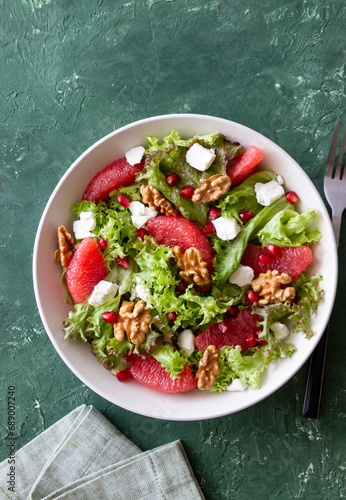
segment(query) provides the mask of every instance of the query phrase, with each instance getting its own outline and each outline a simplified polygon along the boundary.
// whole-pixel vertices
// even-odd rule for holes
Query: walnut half
[[[216,174],[208,178],[201,180],[201,187],[197,188],[194,193],[192,197],[192,201],[197,204],[210,202],[214,201],[218,199],[227,192],[231,185],[231,179],[226,175]]]
[[[148,204],[150,209],[154,211],[159,211],[165,215],[174,216],[178,215],[178,211],[174,207],[155,187],[148,185],[142,185],[140,189],[140,193],[141,193],[144,204]]]
[[[199,367],[195,377],[197,381],[197,387],[201,390],[206,390],[210,388],[215,382],[215,378],[220,372],[220,368],[218,362],[219,356],[219,352],[217,348],[213,345],[209,345],[205,351],[199,363]]]
[[[119,341],[123,341],[125,337],[125,331],[128,338],[133,344],[137,345],[141,344],[145,341],[146,335],[149,331],[149,325],[152,320],[150,313],[150,309],[146,307],[144,301],[142,300],[134,304],[134,302],[123,301],[118,313],[118,321],[114,325],[114,336]]]
[[[177,266],[180,270],[179,274],[182,279],[191,284],[195,284],[201,286],[207,285],[210,283],[210,279],[209,272],[207,268],[207,263],[203,259],[202,255],[200,251],[194,247],[189,247],[183,254],[181,251],[179,246],[175,246],[173,249],[173,253],[175,257]]]
[[[259,305],[266,305],[270,303],[281,302],[291,303],[295,297],[296,292],[294,287],[288,287],[282,288],[283,285],[291,284],[292,278],[286,273],[280,273],[276,270],[270,270],[265,273],[261,273],[258,277],[251,282],[252,289],[259,294],[260,298],[258,302]]]
[[[74,245],[74,239],[63,224],[58,227],[58,248],[54,254],[54,258],[55,262],[61,263],[62,267],[67,267],[71,259],[73,254],[72,249]]]

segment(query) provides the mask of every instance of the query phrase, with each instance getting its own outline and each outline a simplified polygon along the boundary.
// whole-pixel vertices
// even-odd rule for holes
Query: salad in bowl
[[[239,411],[260,401],[285,384],[303,365],[317,344],[328,321],[334,300],[337,280],[337,259],[333,231],[327,211],[313,183],[297,163],[276,144],[253,130],[231,121],[206,115],[179,114],[153,117],[129,124],[101,139],[82,154],[63,175],[47,203],[37,231],[33,259],[34,288],[39,313],[52,344],[71,371],[93,391],[118,406],[143,415],[171,420],[190,420],[211,418]]]
[[[311,275],[308,268],[313,259],[311,247],[322,237],[319,229],[310,225],[317,215],[315,209],[295,210],[300,198],[297,192],[285,190],[285,179],[274,171],[265,169],[265,158],[260,148],[253,146],[246,148],[217,132],[182,139],[178,131],[174,130],[163,138],[146,136],[146,147],[136,146],[97,173],[86,186],[85,191],[72,210],[76,217],[71,229],[59,224],[55,259],[62,267],[62,281],[67,299],[74,307],[64,322],[65,339],[81,338],[89,343],[93,354],[121,383],[133,378],[139,383],[160,391],[171,393],[186,392],[195,389],[216,393],[260,388],[262,373],[273,360],[291,357],[295,351],[294,343],[285,341],[291,330],[309,338],[313,335],[311,319],[323,297],[319,275]]]

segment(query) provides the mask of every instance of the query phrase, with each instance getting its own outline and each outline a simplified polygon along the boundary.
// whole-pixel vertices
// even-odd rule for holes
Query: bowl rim
[[[50,329],[41,304],[38,280],[38,247],[46,217],[56,194],[71,172],[92,151],[110,139],[132,128],[153,122],[165,120],[204,119],[237,127],[244,134],[251,133],[262,138],[282,155],[284,155],[300,169],[302,174],[321,202],[322,217],[325,223],[331,228],[331,232],[334,238],[331,242],[331,251],[335,262],[333,280],[333,289],[329,290],[330,306],[322,324],[321,333],[316,341],[316,346],[322,336],[331,316],[336,295],[338,274],[338,257],[336,244],[331,222],[327,209],[317,189],[310,178],[300,165],[284,150],[280,146],[257,131],[234,121],[210,115],[191,113],[177,113],[152,116],[129,123],[109,133],[87,148],[68,168],[62,176],[51,194],[42,213],[35,237],[32,264],[33,281],[36,304],[44,327],[56,351],[67,366],[88,388],[108,401],[129,411],[152,418],[176,421],[191,421],[222,417],[242,410],[254,405],[271,395],[288,382],[300,369],[312,354],[313,350],[308,352],[297,366],[287,374],[273,390],[265,391],[248,403],[233,412],[230,407],[216,414],[196,417],[187,415],[184,418],[164,415],[154,415],[150,412],[140,411],[135,410],[131,405],[120,404],[110,399],[106,392],[97,388],[95,384],[79,373],[60,348]]]

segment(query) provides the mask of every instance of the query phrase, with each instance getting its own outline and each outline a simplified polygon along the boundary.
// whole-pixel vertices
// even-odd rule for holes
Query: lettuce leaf
[[[140,190],[141,184],[137,182],[136,182],[128,186],[119,188],[119,189],[110,192],[110,198],[114,199],[113,202],[117,202],[115,200],[118,195],[122,195],[129,198],[132,201],[142,201],[142,197],[140,193]]]
[[[311,314],[315,313],[320,303],[324,297],[324,292],[320,285],[320,281],[322,280],[322,276],[317,275],[310,277],[304,272],[295,282],[295,286],[298,297],[298,303],[291,306],[292,314],[288,317],[293,323],[293,331],[302,331],[308,339],[313,335],[313,331],[311,329]]]
[[[318,241],[321,235],[320,231],[316,228],[309,232],[308,227],[310,223],[316,216],[316,212],[311,209],[298,213],[292,209],[286,209],[278,213],[258,232],[257,236],[262,245],[266,246],[270,244],[274,244],[281,247],[288,246],[300,246]]]
[[[160,146],[158,139],[151,137],[147,137],[148,147],[144,170],[137,175],[137,181],[144,181],[153,186],[167,199],[176,207],[183,216],[196,223],[199,227],[203,227],[207,222],[207,215],[209,207],[207,204],[196,204],[190,199],[186,199],[180,195],[180,191],[184,186],[191,185],[195,188],[200,186],[201,179],[214,175],[218,173],[225,174],[227,163],[233,158],[243,151],[242,147],[227,141],[223,135],[219,134],[212,134],[187,140],[181,140],[177,132],[173,131],[170,135],[164,138]],[[189,147],[196,141],[205,147],[210,148],[214,148],[216,157],[211,167],[205,172],[201,172],[190,166],[186,161],[186,153]],[[167,185],[166,176],[171,173],[176,173],[180,179],[178,183],[172,187]]]
[[[260,382],[261,376],[267,366],[264,362],[262,353],[258,351],[248,355],[242,355],[240,346],[232,347],[226,346],[220,349],[220,357],[218,361],[221,370],[209,392],[219,393],[227,389],[233,380],[238,378],[254,389],[258,389],[260,386]]]
[[[282,319],[287,320],[292,323],[292,332],[303,332],[308,339],[313,335],[311,328],[311,314],[317,310],[318,306],[323,299],[324,293],[320,286],[321,276],[317,275],[310,277],[304,272],[294,284],[298,299],[296,303],[289,304],[281,303],[273,304],[262,307],[253,306],[253,312],[263,317],[263,321],[258,324],[264,328],[259,337],[267,341],[269,346],[267,352],[275,353],[280,357],[285,357],[285,353],[289,355],[290,346],[288,349],[286,343],[282,341],[277,341],[270,330],[272,324]]]
[[[82,211],[89,211],[94,213],[96,218],[96,226],[92,233],[97,237],[100,236],[107,241],[107,248],[102,252],[107,265],[110,270],[113,268],[116,257],[123,257],[135,254],[133,248],[133,244],[136,239],[136,228],[133,226],[130,212],[119,204],[115,198],[106,203],[100,201],[97,205],[92,202],[83,200],[75,205],[72,211],[79,216]]]
[[[164,245],[158,245],[153,239],[146,237],[144,243],[137,239],[136,246],[138,252],[135,259],[140,271],[133,276],[136,278],[140,278],[141,282],[147,289],[149,293],[147,304],[152,311],[152,316],[159,315],[161,321],[168,325],[167,312],[174,311],[178,313],[178,318],[171,327],[174,332],[180,327],[185,327],[197,328],[202,325],[221,320],[229,306],[239,303],[243,296],[242,290],[234,285],[214,287],[209,295],[202,295],[197,292],[192,285],[189,285],[185,292],[180,295],[176,293],[176,287],[181,280],[178,270],[172,261],[173,255],[172,249]]]
[[[263,206],[258,203],[256,197],[255,189],[254,187],[257,182],[265,183],[277,178],[275,172],[263,170],[255,173],[246,178],[240,185],[231,190],[219,199],[219,205],[222,211],[222,215],[229,218],[236,218],[240,223],[239,213],[249,210],[252,210],[255,215],[262,210]]]
[[[257,231],[262,227],[279,212],[290,206],[284,195],[272,204],[264,208],[252,219],[244,225],[241,231],[235,239],[226,243],[220,243],[220,240],[213,239],[216,257],[214,259],[215,272],[213,278],[214,283],[217,284],[225,282],[232,273],[238,268],[243,254],[248,243],[251,238],[256,236]]]
[[[69,338],[75,339],[81,337],[85,342],[88,340],[85,335],[85,332],[87,324],[87,319],[91,312],[92,308],[86,300],[85,302],[75,305],[73,311],[70,311],[66,319],[63,324],[65,333],[65,339]]]
[[[183,372],[186,361],[174,347],[170,344],[162,344],[151,351],[152,356],[159,362],[166,372],[170,373],[172,379],[181,378],[181,373]]]
[[[287,317],[290,312],[290,306],[283,303],[276,304],[270,305],[263,307],[253,307],[253,312],[263,317],[263,321],[259,322],[258,325],[263,327],[262,333],[259,333],[259,338],[267,343],[258,349],[262,352],[266,364],[275,359],[282,358],[291,357],[296,349],[292,343],[288,343],[283,340],[278,340],[270,329],[271,325]]]

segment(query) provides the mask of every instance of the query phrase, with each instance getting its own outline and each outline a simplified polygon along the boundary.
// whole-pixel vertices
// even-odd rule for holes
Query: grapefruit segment
[[[93,239],[89,237],[82,240],[82,242],[77,245],[73,256],[67,268],[65,277],[68,288],[75,303],[80,303],[87,299],[97,284],[107,276],[108,270],[102,253]]]
[[[214,271],[212,262],[214,255],[211,245],[208,239],[198,227],[195,223],[181,216],[157,216],[148,220],[147,227],[150,233],[158,244],[163,244],[169,247],[179,246],[182,253],[184,253],[189,247],[194,247],[200,251],[205,262],[206,262],[210,276]]]
[[[131,354],[126,358],[132,364],[128,369],[134,379],[146,386],[159,391],[169,393],[187,392],[195,388],[197,384],[191,371],[187,364],[185,366],[180,378],[172,379],[170,375],[152,355],[144,358],[135,354]]]
[[[220,349],[224,346],[235,346],[240,345],[243,351],[249,347],[249,345],[247,338],[250,334],[255,335],[263,329],[257,326],[257,322],[264,320],[258,315],[252,313],[251,306],[238,312],[235,317],[225,318],[222,322],[214,324],[206,328],[206,330],[198,335],[195,340],[195,345],[200,351],[204,351],[209,345],[215,345],[216,349]]]
[[[272,245],[263,248],[259,246],[251,244],[248,244],[241,259],[241,264],[251,267],[254,271],[256,278],[261,273],[265,273],[269,270],[276,270],[280,273],[286,272],[291,277],[293,282],[308,266],[312,260],[312,252],[310,248],[306,246],[296,247],[279,247]],[[273,246],[275,251],[273,253]]]
[[[144,168],[144,161],[134,165],[131,165],[124,157],[115,161],[96,174],[89,183],[81,199],[97,203],[100,201],[107,201],[109,197],[110,192],[121,187],[129,186],[135,182],[136,174]]]
[[[226,173],[230,177],[232,184],[232,188],[238,185],[242,182],[251,174],[255,171],[257,166],[263,158],[263,154],[261,150],[255,146],[250,146],[245,152],[231,160],[228,164],[226,168]]]

